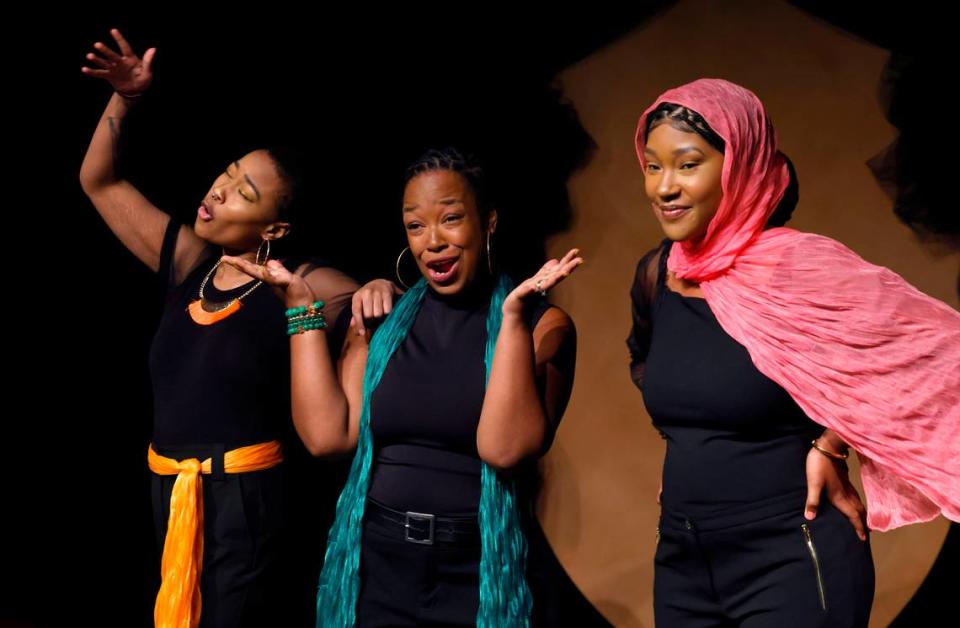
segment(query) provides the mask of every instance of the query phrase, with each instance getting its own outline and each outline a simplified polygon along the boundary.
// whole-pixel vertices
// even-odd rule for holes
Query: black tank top
[[[812,440],[824,430],[805,415],[786,391],[755,368],[746,349],[723,331],[704,298],[685,297],[665,286],[668,246],[660,254],[655,297],[650,311],[652,329],[642,383],[644,401],[651,418],[667,441],[663,478],[663,505],[694,514],[709,514],[805,490],[805,460]]]
[[[267,285],[261,285],[243,300],[239,311],[213,325],[200,325],[193,321],[186,307],[198,298],[199,286],[219,257],[213,247],[181,283],[171,281],[173,257],[180,224],[171,218],[161,252],[160,276],[167,279],[167,302],[150,350],[149,361],[154,403],[153,443],[159,448],[181,445],[222,444],[228,449],[286,437],[290,432],[289,340],[286,331],[285,306]],[[254,282],[226,291],[218,290],[210,279],[204,289],[205,296],[211,301],[225,301],[243,294]],[[349,315],[345,320],[338,320],[330,339],[330,347],[340,347]]]
[[[375,448],[369,497],[394,509],[453,516],[475,515],[479,505],[481,461],[475,444],[485,389],[484,355],[487,337],[486,327],[490,290],[485,287],[468,296],[452,298],[439,295],[428,288],[421,308],[407,336],[392,357],[371,400],[371,426]],[[543,301],[527,308],[531,331],[550,305]]]

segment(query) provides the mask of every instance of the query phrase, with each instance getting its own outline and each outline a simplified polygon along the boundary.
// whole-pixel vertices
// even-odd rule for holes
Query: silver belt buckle
[[[433,545],[434,541],[434,527],[435,517],[433,514],[419,513],[407,511],[405,515],[404,525],[405,529],[405,540],[414,543],[428,545]],[[428,536],[425,538],[416,538],[411,536],[411,521],[423,521],[428,523]]]

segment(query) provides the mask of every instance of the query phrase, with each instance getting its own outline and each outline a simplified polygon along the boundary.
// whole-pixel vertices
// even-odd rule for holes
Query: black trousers
[[[283,496],[282,465],[265,470],[238,474],[216,473],[216,462],[214,474],[202,476],[204,508],[204,554],[201,581],[201,628],[225,628],[271,626],[276,625],[277,605],[273,603],[278,593],[272,585],[278,558],[279,538],[283,516]],[[153,474],[152,479],[152,502],[159,551],[161,556],[170,512],[170,497],[176,476],[161,476]],[[188,447],[156,448],[159,454],[180,460],[192,457],[203,459],[217,454],[211,447]]]
[[[362,628],[392,626],[475,626],[479,602],[480,547],[422,546],[398,539],[396,530],[385,530],[369,518],[365,521],[361,552],[361,589],[357,607],[357,625]],[[525,525],[528,548],[527,582],[533,597],[532,627],[560,627],[597,628],[610,626],[575,586],[555,556],[538,524],[532,520]]]
[[[874,569],[869,542],[861,542],[846,517],[822,499],[816,519],[808,522],[803,515],[804,495],[795,493],[754,505],[749,510],[696,518],[665,507],[661,511],[658,543],[655,557],[654,606],[657,628],[739,627],[754,628],[867,627],[874,591]]]
[[[365,517],[361,548],[360,571],[361,585],[357,606],[357,626],[361,628],[419,626],[475,626],[479,602],[479,568],[481,552],[479,544],[455,545],[440,544],[422,545],[409,542],[397,537],[396,532],[372,517]]]

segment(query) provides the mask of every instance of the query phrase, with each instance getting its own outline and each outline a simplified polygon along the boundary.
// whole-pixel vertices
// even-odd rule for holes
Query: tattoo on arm
[[[120,155],[120,136],[122,119],[108,116],[108,121],[111,137],[111,145],[114,164],[114,171],[116,171],[119,163]]]

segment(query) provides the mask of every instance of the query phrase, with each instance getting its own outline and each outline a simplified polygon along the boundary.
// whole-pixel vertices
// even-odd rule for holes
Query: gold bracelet
[[[849,453],[844,453],[840,454],[840,453],[833,452],[817,444],[817,439],[811,440],[811,445],[818,451],[824,455],[830,458],[838,460],[847,460]]]

